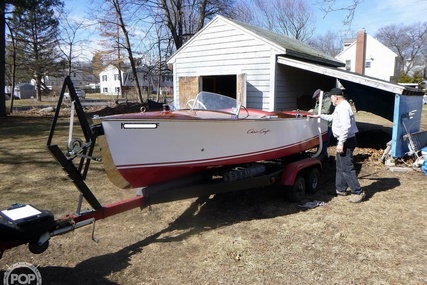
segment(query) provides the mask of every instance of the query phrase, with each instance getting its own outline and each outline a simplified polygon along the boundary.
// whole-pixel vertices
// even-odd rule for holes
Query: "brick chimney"
[[[356,53],[355,72],[363,75],[365,70],[365,66],[366,48],[366,33],[364,29],[357,31],[356,42]]]

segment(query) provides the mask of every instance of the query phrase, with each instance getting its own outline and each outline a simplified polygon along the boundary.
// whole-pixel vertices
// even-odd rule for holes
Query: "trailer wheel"
[[[295,180],[294,186],[290,186],[286,187],[286,193],[287,197],[290,202],[301,202],[305,195],[306,189],[306,184],[305,180],[302,176],[298,175]]]
[[[44,243],[41,245],[39,245],[37,240],[32,240],[34,241],[30,241],[28,245],[29,247],[30,252],[34,254],[40,254],[47,250],[47,249],[49,246],[49,240],[48,240]]]
[[[307,192],[312,194],[313,193],[317,192],[318,188],[319,188],[320,178],[320,172],[317,167],[312,167],[308,172],[306,176]]]

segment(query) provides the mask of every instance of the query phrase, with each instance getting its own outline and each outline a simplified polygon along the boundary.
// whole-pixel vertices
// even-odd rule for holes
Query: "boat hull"
[[[326,137],[327,127],[326,122],[322,121],[318,123],[316,119],[270,117],[263,119],[215,119],[211,120],[178,118],[163,118],[156,116],[152,118],[141,114],[141,118],[129,116],[119,117],[107,117],[102,120],[105,135],[113,162],[124,179],[134,188],[147,186],[165,182],[212,168],[280,158],[301,152],[319,145],[319,131]]]

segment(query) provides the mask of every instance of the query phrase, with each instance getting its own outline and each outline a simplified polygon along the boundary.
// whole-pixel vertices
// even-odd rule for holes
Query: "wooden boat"
[[[107,173],[116,186],[137,188],[166,182],[208,169],[281,158],[305,151],[319,145],[320,138],[325,138],[327,131],[327,122],[306,118],[307,112],[293,111],[270,112],[246,108],[233,98],[209,92],[200,92],[189,109],[153,111],[100,117],[106,141],[100,142],[103,150],[103,159],[107,164]],[[116,178],[120,175],[125,181]]]

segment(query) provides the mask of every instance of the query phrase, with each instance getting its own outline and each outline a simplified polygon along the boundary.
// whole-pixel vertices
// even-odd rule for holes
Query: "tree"
[[[127,54],[135,83],[135,87],[139,101],[143,102],[142,92],[140,86],[137,74],[136,61],[134,57],[134,52],[131,41],[131,36],[130,32],[137,21],[127,20],[126,16],[134,12],[135,7],[132,1],[122,0],[108,0],[104,11],[97,18],[102,31],[102,35],[106,40],[104,44],[111,47],[112,43],[115,56],[111,57],[114,58],[115,64],[119,71],[120,88],[123,92],[123,85],[121,72],[122,68],[121,50],[125,50]]]
[[[67,73],[69,77],[73,69],[73,61],[79,56],[75,52],[75,46],[84,42],[77,37],[79,31],[85,27],[83,21],[77,21],[69,19],[69,15],[63,14],[61,18],[61,22],[59,24],[62,32],[58,41],[59,41],[60,45],[60,49],[67,62]]]
[[[121,44],[118,42],[120,46],[124,48],[127,52],[132,71],[133,75],[134,75],[135,83],[139,100],[141,102],[143,102],[143,100],[139,82],[136,66],[136,62],[135,62],[132,50],[132,46],[130,40],[130,38],[127,26],[124,20],[122,12],[122,6],[126,6],[124,5],[126,4],[121,1],[117,0],[110,0],[113,4],[117,17],[117,24],[118,26],[121,30],[123,34],[124,42],[125,43]]]
[[[5,1],[1,1],[0,4],[0,64],[6,63],[5,62],[5,23],[6,23],[5,19],[6,5]],[[5,65],[4,68],[0,67],[0,117],[6,117],[6,105],[5,82]]]
[[[19,29],[19,26],[15,26],[15,29],[12,29],[10,25],[7,22],[6,25],[9,30],[9,44],[7,48],[6,53],[7,54],[5,64],[6,76],[7,80],[10,85],[11,99],[9,112],[12,113],[13,111],[14,97],[15,99],[14,93],[16,82],[17,59],[17,53],[16,34]]]
[[[92,73],[94,75],[98,75],[103,71],[106,66],[103,61],[104,52],[97,51],[93,56],[92,61],[91,59]]]
[[[344,20],[343,21],[343,25],[346,26],[350,27],[354,18],[354,15],[359,4],[365,1],[363,0],[351,0],[351,2],[346,2],[346,4],[342,4],[342,1],[338,4],[336,0],[317,0],[317,3],[325,14],[326,15],[333,12],[342,11],[346,11],[347,13]]]
[[[261,23],[261,27],[289,36],[301,41],[306,41],[311,38],[314,32],[314,14],[308,3],[304,0],[273,0],[267,3],[262,0],[254,0],[255,6],[261,13],[263,21]]]
[[[19,21],[22,29],[17,30],[16,37],[16,43],[20,58],[17,60],[23,63],[29,75],[35,80],[37,100],[41,101],[42,95],[42,82],[45,75],[54,73],[62,68],[63,63],[58,46],[58,37],[59,31],[58,26],[59,22],[55,15],[55,8],[62,9],[63,3],[59,0],[31,0],[26,2],[27,6],[15,6],[12,15],[12,26]]]
[[[398,56],[398,60],[401,66],[401,72],[409,74],[415,65],[426,65],[427,49],[427,22],[423,23],[418,23],[410,25],[406,25],[402,24],[398,25],[393,24],[380,28],[375,37],[383,44],[395,52]]]
[[[341,38],[337,32],[332,31],[328,31],[326,34],[312,38],[307,43],[319,50],[333,57],[334,57],[339,54],[342,49],[342,42]]]
[[[148,8],[149,14],[154,20],[158,20],[164,23],[168,30],[175,45],[175,49],[177,50],[190,38],[204,27],[205,21],[212,18],[219,13],[223,14],[225,16],[231,15],[233,9],[232,0],[144,0],[141,7]]]

